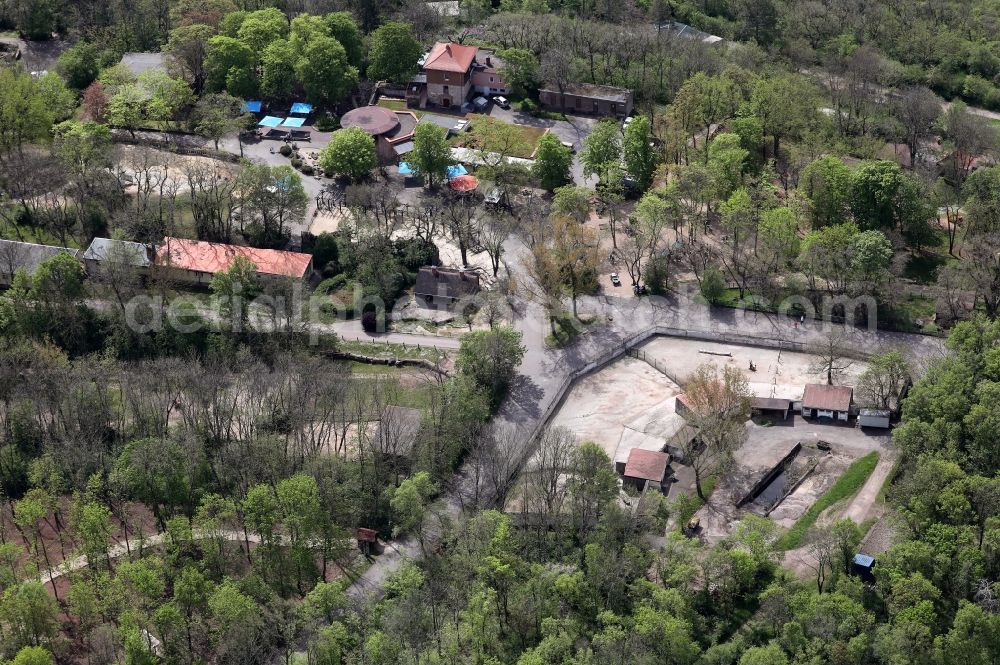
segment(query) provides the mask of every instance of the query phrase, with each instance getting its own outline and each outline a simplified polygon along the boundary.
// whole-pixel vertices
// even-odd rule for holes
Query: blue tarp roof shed
[[[449,179],[465,175],[468,173],[464,166],[460,164],[448,166],[447,172],[447,176]]]
[[[871,568],[875,562],[874,557],[867,555],[858,553],[854,556],[853,563],[863,568]]]
[[[280,126],[287,127],[299,128],[304,125],[305,119],[303,118],[296,118],[288,117],[283,120]]]
[[[246,112],[253,113],[257,113],[261,112],[262,106],[262,101],[243,101],[243,107]]]
[[[270,116],[266,116],[259,121],[258,125],[271,128],[276,128],[282,124],[283,119],[278,117]]]
[[[291,114],[308,114],[312,112],[313,108],[312,104],[298,102],[291,105]]]

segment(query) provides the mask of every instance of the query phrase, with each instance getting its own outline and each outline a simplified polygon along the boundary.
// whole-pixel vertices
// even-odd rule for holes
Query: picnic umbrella
[[[283,119],[278,117],[266,116],[259,121],[258,125],[271,128],[276,128],[282,124]]]
[[[460,192],[469,192],[474,190],[477,188],[479,183],[476,177],[469,175],[461,175],[453,178],[449,181],[449,186],[454,190]]]
[[[251,113],[259,113],[262,108],[262,101],[243,101],[243,107],[244,111]]]
[[[297,102],[292,104],[290,112],[292,114],[305,114],[307,115],[312,112],[313,108],[312,104]]]
[[[304,125],[305,119],[301,118],[295,118],[289,117],[282,120],[281,126],[288,127],[299,128]]]

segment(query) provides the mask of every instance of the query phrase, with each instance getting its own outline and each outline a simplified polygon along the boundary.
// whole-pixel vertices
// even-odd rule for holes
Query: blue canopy
[[[243,107],[246,112],[255,113],[259,113],[262,108],[262,101],[243,101]]]
[[[285,118],[281,124],[281,126],[287,127],[291,127],[295,128],[302,127],[305,121],[305,118],[296,118],[288,117],[290,118]]]
[[[459,164],[448,166],[447,172],[447,176],[449,179],[457,177],[462,175],[466,175],[468,172],[463,165]]]
[[[271,128],[276,128],[282,124],[282,118],[270,116],[266,116],[259,121],[258,125]]]
[[[414,169],[406,162],[400,162],[398,166],[398,170],[401,175],[411,175],[414,173]]]
[[[854,556],[853,563],[863,568],[871,568],[875,562],[874,558],[868,555],[859,553]]]
[[[298,102],[291,105],[291,114],[308,114],[312,112],[313,108],[312,104]]]

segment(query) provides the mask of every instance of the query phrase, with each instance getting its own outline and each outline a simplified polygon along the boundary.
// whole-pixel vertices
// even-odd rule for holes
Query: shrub
[[[341,273],[329,278],[325,279],[318,284],[315,290],[317,293],[324,294],[328,294],[341,289],[347,284],[347,276]]]
[[[314,126],[318,131],[329,132],[336,130],[340,127],[340,122],[338,118],[328,113],[319,116],[316,120]]]
[[[378,321],[376,312],[373,310],[368,310],[363,313],[361,319],[361,324],[364,331],[368,333],[372,333],[377,332],[377,327]]]
[[[279,152],[281,155],[287,157],[291,155],[292,151],[291,147],[286,144],[280,147]]]
[[[296,169],[301,169],[303,166],[303,161],[299,157],[295,157],[291,159],[291,166]]]
[[[315,171],[311,165],[307,164],[303,164],[301,171],[304,175],[313,175]]]

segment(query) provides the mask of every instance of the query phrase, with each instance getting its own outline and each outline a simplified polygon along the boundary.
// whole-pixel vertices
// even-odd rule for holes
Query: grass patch
[[[546,128],[526,126],[518,124],[504,123],[519,130],[524,144],[522,149],[513,151],[508,156],[527,159],[533,154],[542,135],[546,132]],[[476,148],[476,136],[475,125],[477,121],[473,117],[472,122],[472,129],[450,138],[449,142],[455,147]]]
[[[840,501],[852,496],[858,492],[874,470],[879,460],[879,454],[876,450],[853,462],[842,475],[775,544],[777,550],[789,550],[800,547],[806,535],[823,511]]]
[[[892,305],[891,314],[896,329],[901,331],[908,332],[936,333],[937,329],[932,320],[936,311],[936,300],[928,296],[910,293],[904,295]],[[917,319],[922,320],[922,325],[917,325]]]
[[[58,246],[62,246],[61,241],[54,235],[39,227],[35,227],[24,225],[18,225],[14,226],[5,224],[0,226],[0,239],[39,244]],[[69,234],[67,234],[66,242],[68,247],[78,249],[80,244]]]
[[[405,100],[390,98],[380,97],[376,105],[395,111],[408,111],[413,113],[418,117],[422,116],[423,112],[417,109],[408,108]]]

